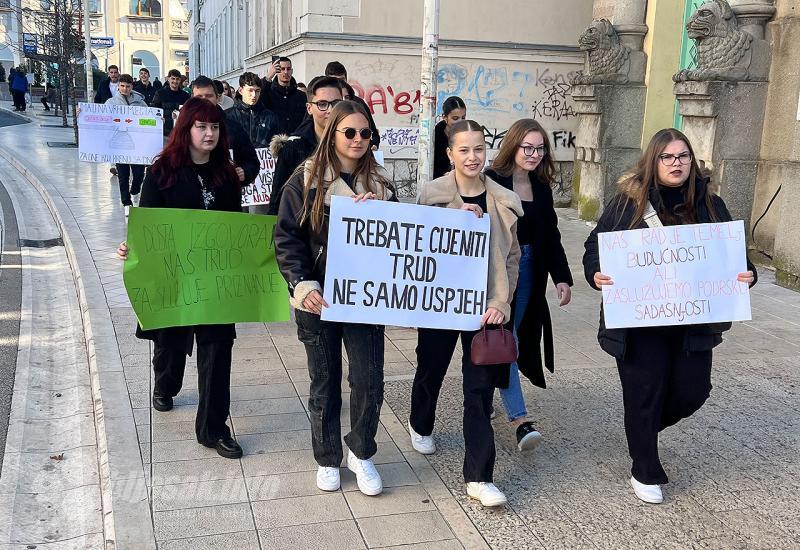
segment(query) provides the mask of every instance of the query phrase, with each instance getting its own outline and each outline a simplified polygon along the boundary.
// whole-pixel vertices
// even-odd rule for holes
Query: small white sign
[[[163,148],[163,111],[157,108],[86,103],[80,103],[78,119],[79,131],[79,160],[88,162],[150,165]]]
[[[260,170],[258,175],[253,183],[242,187],[242,206],[252,206],[269,204],[272,191],[272,186],[275,167],[275,160],[271,155],[268,148],[257,148],[256,152],[260,162]]]
[[[612,278],[614,284],[603,286],[603,307],[606,328],[617,328],[697,324],[748,320],[752,319],[748,284],[737,281],[737,274],[747,271],[744,222],[739,220],[731,222],[674,226],[600,233],[599,240],[601,271]]]
[[[472,212],[375,200],[356,203],[351,198],[334,196],[331,207],[324,298],[330,307],[322,309],[322,319],[331,321],[461,330],[475,330],[480,328],[480,320],[488,305],[487,283],[490,228],[488,215],[479,219]]]

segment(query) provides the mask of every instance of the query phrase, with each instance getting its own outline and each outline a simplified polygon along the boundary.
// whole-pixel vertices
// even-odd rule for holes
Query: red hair
[[[151,171],[156,178],[161,189],[166,189],[174,185],[182,169],[190,165],[192,161],[190,155],[191,129],[197,121],[218,124],[220,129],[218,142],[215,148],[210,152],[209,166],[212,172],[212,183],[217,186],[223,185],[227,182],[239,182],[230,157],[229,146],[224,113],[217,105],[203,98],[194,97],[185,102],[180,109],[180,113],[166,145],[153,164]]]

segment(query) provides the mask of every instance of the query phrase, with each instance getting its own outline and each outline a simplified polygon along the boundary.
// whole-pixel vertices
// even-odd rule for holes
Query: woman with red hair
[[[147,173],[142,188],[140,207],[193,209],[241,212],[241,194],[238,177],[230,160],[224,113],[215,105],[203,98],[191,98],[182,107],[174,129],[164,149]],[[199,400],[195,426],[197,441],[207,447],[214,448],[224,458],[240,458],[242,451],[226,424],[230,406],[230,374],[235,327],[232,323],[146,330],[137,327],[137,337],[154,341],[153,365],[155,381],[152,398],[153,407],[162,413],[173,408],[173,398],[181,389],[187,354],[192,353],[193,339],[197,341],[197,359]],[[127,259],[128,248],[123,242],[118,249],[119,258]]]

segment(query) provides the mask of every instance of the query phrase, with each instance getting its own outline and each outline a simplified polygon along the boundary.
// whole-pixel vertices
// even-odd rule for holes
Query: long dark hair
[[[334,106],[318,145],[311,157],[303,164],[299,166],[295,173],[303,173],[307,163],[311,176],[304,186],[304,207],[300,222],[310,220],[312,231],[319,232],[323,227],[325,194],[330,185],[340,177],[342,166],[335,149],[336,129],[343,119],[352,114],[361,114],[368,121],[367,113],[361,105],[353,101],[343,100]],[[376,182],[390,189],[392,184],[378,173],[378,166],[368,146],[366,152],[358,161],[352,175],[353,182],[363,181],[366,190],[377,194]],[[310,205],[308,199],[311,189],[316,185],[316,195]]]
[[[696,205],[698,179],[703,177],[691,145],[687,137],[677,129],[667,128],[659,131],[652,137],[642,156],[630,172],[622,176],[618,184],[619,192],[626,198],[620,210],[620,217],[629,204],[633,202],[635,209],[629,228],[632,229],[638,226],[642,221],[652,189],[657,189],[659,156],[672,141],[683,141],[691,155],[690,170],[684,194],[684,203],[675,208],[681,219],[673,212],[668,212],[662,202],[653,205],[658,211],[659,218],[667,225],[673,225],[679,223],[697,223],[698,219]],[[705,197],[705,204],[712,221],[719,221],[719,217],[713,205],[713,194],[707,189]]]
[[[460,97],[456,96],[450,96],[443,102],[442,107],[442,116],[445,117],[451,112],[456,109],[465,109],[466,111],[466,106],[464,102]]]
[[[515,159],[517,151],[528,133],[535,131],[542,135],[545,152],[539,164],[533,171],[537,180],[548,185],[553,184],[555,169],[554,162],[552,157],[550,141],[547,133],[538,121],[528,118],[518,120],[510,127],[502,141],[499,152],[492,162],[490,167],[498,174],[505,177],[512,175],[516,164]]]
[[[197,121],[202,122],[219,124],[219,139],[217,145],[210,153],[209,166],[212,172],[211,177],[214,186],[220,186],[232,181],[238,183],[238,178],[230,158],[229,149],[229,142],[226,129],[224,114],[218,106],[203,98],[193,97],[184,103],[166,146],[156,159],[151,169],[151,173],[158,180],[160,189],[167,189],[175,184],[181,171],[192,162],[190,153],[191,135],[191,129]]]

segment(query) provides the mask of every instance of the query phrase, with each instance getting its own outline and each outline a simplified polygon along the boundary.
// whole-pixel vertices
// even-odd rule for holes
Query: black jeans
[[[343,438],[349,449],[360,459],[369,459],[378,451],[375,439],[384,392],[384,326],[322,321],[318,315],[296,310],[296,319],[299,340],[305,345],[310,379],[309,409],[312,435],[312,446],[315,459],[320,466],[339,467],[343,457],[340,415],[342,402],[341,391],[342,365],[342,342],[347,352],[349,369],[348,382],[351,389],[350,402],[350,432]]]
[[[417,367],[412,389],[410,423],[415,432],[421,435],[430,435],[433,431],[437,403],[442,384],[459,337],[464,351],[462,359],[463,387],[463,431],[465,443],[465,455],[463,468],[465,482],[492,482],[495,458],[494,434],[490,418],[494,387],[494,366],[477,366],[472,363],[469,355],[472,339],[477,332],[466,332],[419,328],[418,332]]]
[[[120,190],[121,201],[123,205],[132,205],[131,195],[136,195],[140,193],[145,171],[145,165],[116,164],[118,181]]]
[[[13,102],[14,108],[22,111],[26,111],[26,105],[25,92],[21,91],[13,90],[11,91]]]
[[[626,341],[627,347],[624,359],[617,362],[623,393],[625,431],[632,463],[632,475],[640,482],[646,484],[663,484],[669,481],[660,461],[658,451],[658,435],[660,431],[691,415],[701,407],[710,395],[712,350],[688,353],[684,351],[684,340],[685,330],[681,327],[649,327],[628,330]]]
[[[197,441],[203,444],[213,444],[220,438],[231,436],[226,422],[230,411],[230,378],[233,340],[197,343],[197,358],[199,401],[195,424]],[[172,348],[154,343],[153,363],[155,382],[153,392],[155,396],[172,397],[178,394],[182,386],[186,360],[186,350],[180,347]]]

